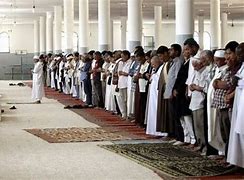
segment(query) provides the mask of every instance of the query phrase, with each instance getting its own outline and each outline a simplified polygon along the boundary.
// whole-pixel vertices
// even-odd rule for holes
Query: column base
[[[101,44],[100,43],[99,48],[100,51],[109,50],[109,45],[107,44]]]
[[[129,41],[128,43],[129,51],[132,52],[133,52],[136,46],[141,46],[141,41]]]
[[[193,38],[193,34],[179,34],[181,35],[176,35],[176,42],[182,45],[183,45],[185,40],[189,38]]]
[[[88,51],[88,47],[79,47],[79,53],[82,54],[89,52]]]

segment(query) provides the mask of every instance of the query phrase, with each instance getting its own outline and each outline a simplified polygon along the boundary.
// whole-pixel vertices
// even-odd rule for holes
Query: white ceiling
[[[0,0],[0,24],[5,23],[11,23],[15,21],[18,23],[22,23],[33,22],[33,19],[37,18],[42,15],[43,15],[48,11],[53,11],[55,5],[63,5],[63,0]],[[163,19],[174,19],[175,9],[175,0],[143,0],[143,20],[152,20],[154,14],[153,10],[155,5],[162,6]],[[221,12],[229,12],[228,18],[231,20],[244,20],[244,0],[220,0],[221,4]],[[127,0],[111,0],[111,18],[115,19],[120,19],[121,16],[127,16]],[[199,12],[203,12],[206,19],[209,19],[210,0],[194,0],[194,12],[196,16]],[[89,0],[89,15],[90,20],[97,20],[98,13],[97,12],[97,8],[98,0]],[[78,20],[78,0],[74,0],[75,4],[75,20]],[[35,13],[32,12],[33,5],[35,5]]]

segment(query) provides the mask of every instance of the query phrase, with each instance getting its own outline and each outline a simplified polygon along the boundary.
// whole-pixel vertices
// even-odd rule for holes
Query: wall
[[[13,68],[13,65],[20,65],[20,55],[15,55],[16,51],[21,50],[26,50],[28,54],[22,56],[23,62],[25,67],[24,68],[28,67],[32,67],[32,62],[31,58],[33,55],[33,51],[34,47],[33,42],[33,24],[17,24],[16,26],[10,25],[5,25],[1,24],[0,27],[0,32],[5,31],[9,33],[10,39],[10,53],[0,53],[0,79],[11,79],[12,76],[5,74],[11,72]],[[169,46],[173,43],[175,43],[175,28],[174,21],[168,21],[162,23],[162,45]],[[228,40],[235,40],[239,42],[244,42],[244,22],[234,22],[234,27],[231,27],[231,21],[228,25]],[[90,32],[88,40],[89,40],[89,49],[94,49],[94,50],[98,49],[98,29],[97,22],[90,22],[89,27]],[[115,20],[113,30],[114,39],[113,44],[114,49],[120,49],[121,36],[120,29],[120,22]],[[154,26],[153,22],[144,22],[143,27],[143,36],[154,36]],[[207,20],[204,27],[206,31],[210,32],[210,24]],[[18,79],[23,78],[16,74],[13,79]],[[74,28],[77,33],[78,31],[78,26],[76,23]],[[144,45],[144,39],[142,36],[142,45]],[[30,75],[22,77],[25,79]],[[19,72],[17,66],[15,66],[17,71]],[[195,28],[197,31],[197,22]]]

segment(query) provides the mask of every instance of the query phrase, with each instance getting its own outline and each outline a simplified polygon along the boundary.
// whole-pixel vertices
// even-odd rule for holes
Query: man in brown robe
[[[160,74],[158,85],[158,98],[157,115],[156,130],[164,133],[166,132],[164,127],[166,126],[165,122],[167,122],[164,120],[169,118],[168,109],[168,104],[166,100],[164,100],[164,94],[167,76],[169,68],[170,62],[169,50],[168,48],[164,46],[160,46],[157,50],[157,54],[162,62],[164,67],[163,68]]]

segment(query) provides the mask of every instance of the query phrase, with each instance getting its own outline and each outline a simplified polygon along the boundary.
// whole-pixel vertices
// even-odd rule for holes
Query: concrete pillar
[[[141,45],[142,33],[142,0],[129,0],[127,1],[128,3],[128,47],[129,51],[133,51],[135,47]]]
[[[46,46],[46,52],[49,53],[53,53],[53,13],[51,12],[47,12],[46,15],[47,20],[46,23],[46,43],[47,41]]]
[[[203,14],[199,15],[198,16],[198,26],[199,40],[199,45],[202,50],[204,47],[203,40],[204,26],[204,18]]]
[[[39,38],[40,40],[39,31],[39,21],[38,20],[34,20],[34,55],[39,55],[40,49],[40,45]]]
[[[126,49],[126,38],[127,24],[127,18],[126,17],[122,17],[121,20],[121,27],[120,25],[121,29],[121,49]]]
[[[109,43],[110,21],[110,0],[99,0],[98,3],[98,43],[99,47],[97,48],[101,51],[110,49],[109,48]]]
[[[227,43],[227,29],[228,25],[227,22],[228,24],[227,20],[228,22],[228,17],[227,13],[221,13],[221,47],[225,47],[225,46]]]
[[[46,52],[46,18],[43,16],[41,16],[40,19],[40,52],[41,54],[45,54]]]
[[[182,45],[186,39],[194,37],[193,36],[194,31],[194,27],[193,8],[193,0],[176,0],[175,3],[175,7],[176,25],[176,42]]]
[[[60,6],[55,6],[54,9],[54,47],[55,53],[62,53],[62,7]]]
[[[89,13],[88,0],[79,0],[79,51],[82,55],[83,54],[88,52],[88,31],[89,21],[88,23],[89,17]]]
[[[65,52],[68,53],[72,53],[73,51],[73,36],[74,30],[73,32],[74,26],[74,0],[64,0],[64,44]]]
[[[110,23],[110,41],[109,45],[110,43],[110,48],[109,48],[112,52],[113,50],[113,39],[114,41],[113,34],[114,34],[113,31],[113,20],[111,20]]]
[[[160,6],[155,6],[154,9],[154,13],[155,29],[154,27],[155,33],[154,32],[155,36],[154,38],[155,40],[155,45],[154,45],[156,49],[161,45],[162,45],[162,7]]]
[[[221,39],[220,22],[220,0],[210,0],[210,25],[211,43],[211,49],[215,49],[220,48]]]

